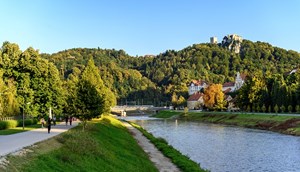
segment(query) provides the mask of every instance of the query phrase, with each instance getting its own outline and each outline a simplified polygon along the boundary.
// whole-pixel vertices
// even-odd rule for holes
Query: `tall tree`
[[[209,109],[213,109],[220,110],[224,109],[225,102],[224,99],[224,93],[222,91],[222,85],[220,84],[210,84],[204,91],[204,100],[205,106],[209,108]]]

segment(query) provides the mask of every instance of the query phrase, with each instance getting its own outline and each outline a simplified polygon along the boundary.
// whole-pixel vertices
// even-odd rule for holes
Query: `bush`
[[[0,130],[2,130],[6,128],[6,122],[4,121],[0,121]]]
[[[25,126],[37,124],[38,120],[37,122],[37,119],[25,119],[24,124]],[[18,121],[18,125],[16,126],[20,127],[23,126],[23,120],[21,119],[19,120]]]
[[[14,120],[8,120],[6,121],[0,121],[0,130],[6,129],[13,128],[17,127],[18,123],[18,121]]]

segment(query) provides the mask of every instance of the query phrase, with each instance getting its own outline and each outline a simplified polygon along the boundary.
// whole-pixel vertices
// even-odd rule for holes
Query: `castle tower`
[[[210,37],[210,43],[213,44],[217,44],[218,43],[217,38],[218,37]]]

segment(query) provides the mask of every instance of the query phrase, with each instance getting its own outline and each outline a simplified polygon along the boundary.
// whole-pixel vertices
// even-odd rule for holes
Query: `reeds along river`
[[[133,120],[157,137],[161,137],[165,139],[174,147],[201,165],[202,168],[208,169],[214,172],[267,172],[300,172],[300,137],[285,135],[267,131],[229,126],[212,124],[208,124],[175,120],[150,120],[147,118],[137,118],[139,119],[130,118],[126,120]]]

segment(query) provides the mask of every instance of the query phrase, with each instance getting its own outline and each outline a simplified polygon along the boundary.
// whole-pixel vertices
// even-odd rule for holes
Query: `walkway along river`
[[[258,172],[262,171],[267,172],[300,172],[300,137],[285,135],[267,131],[229,126],[212,124],[208,124],[175,120],[160,120],[143,117],[128,117],[127,120],[132,120],[143,127],[155,136],[164,138],[174,147],[183,153],[187,155],[193,160],[201,164],[201,167],[211,170],[213,172],[251,172]]]

